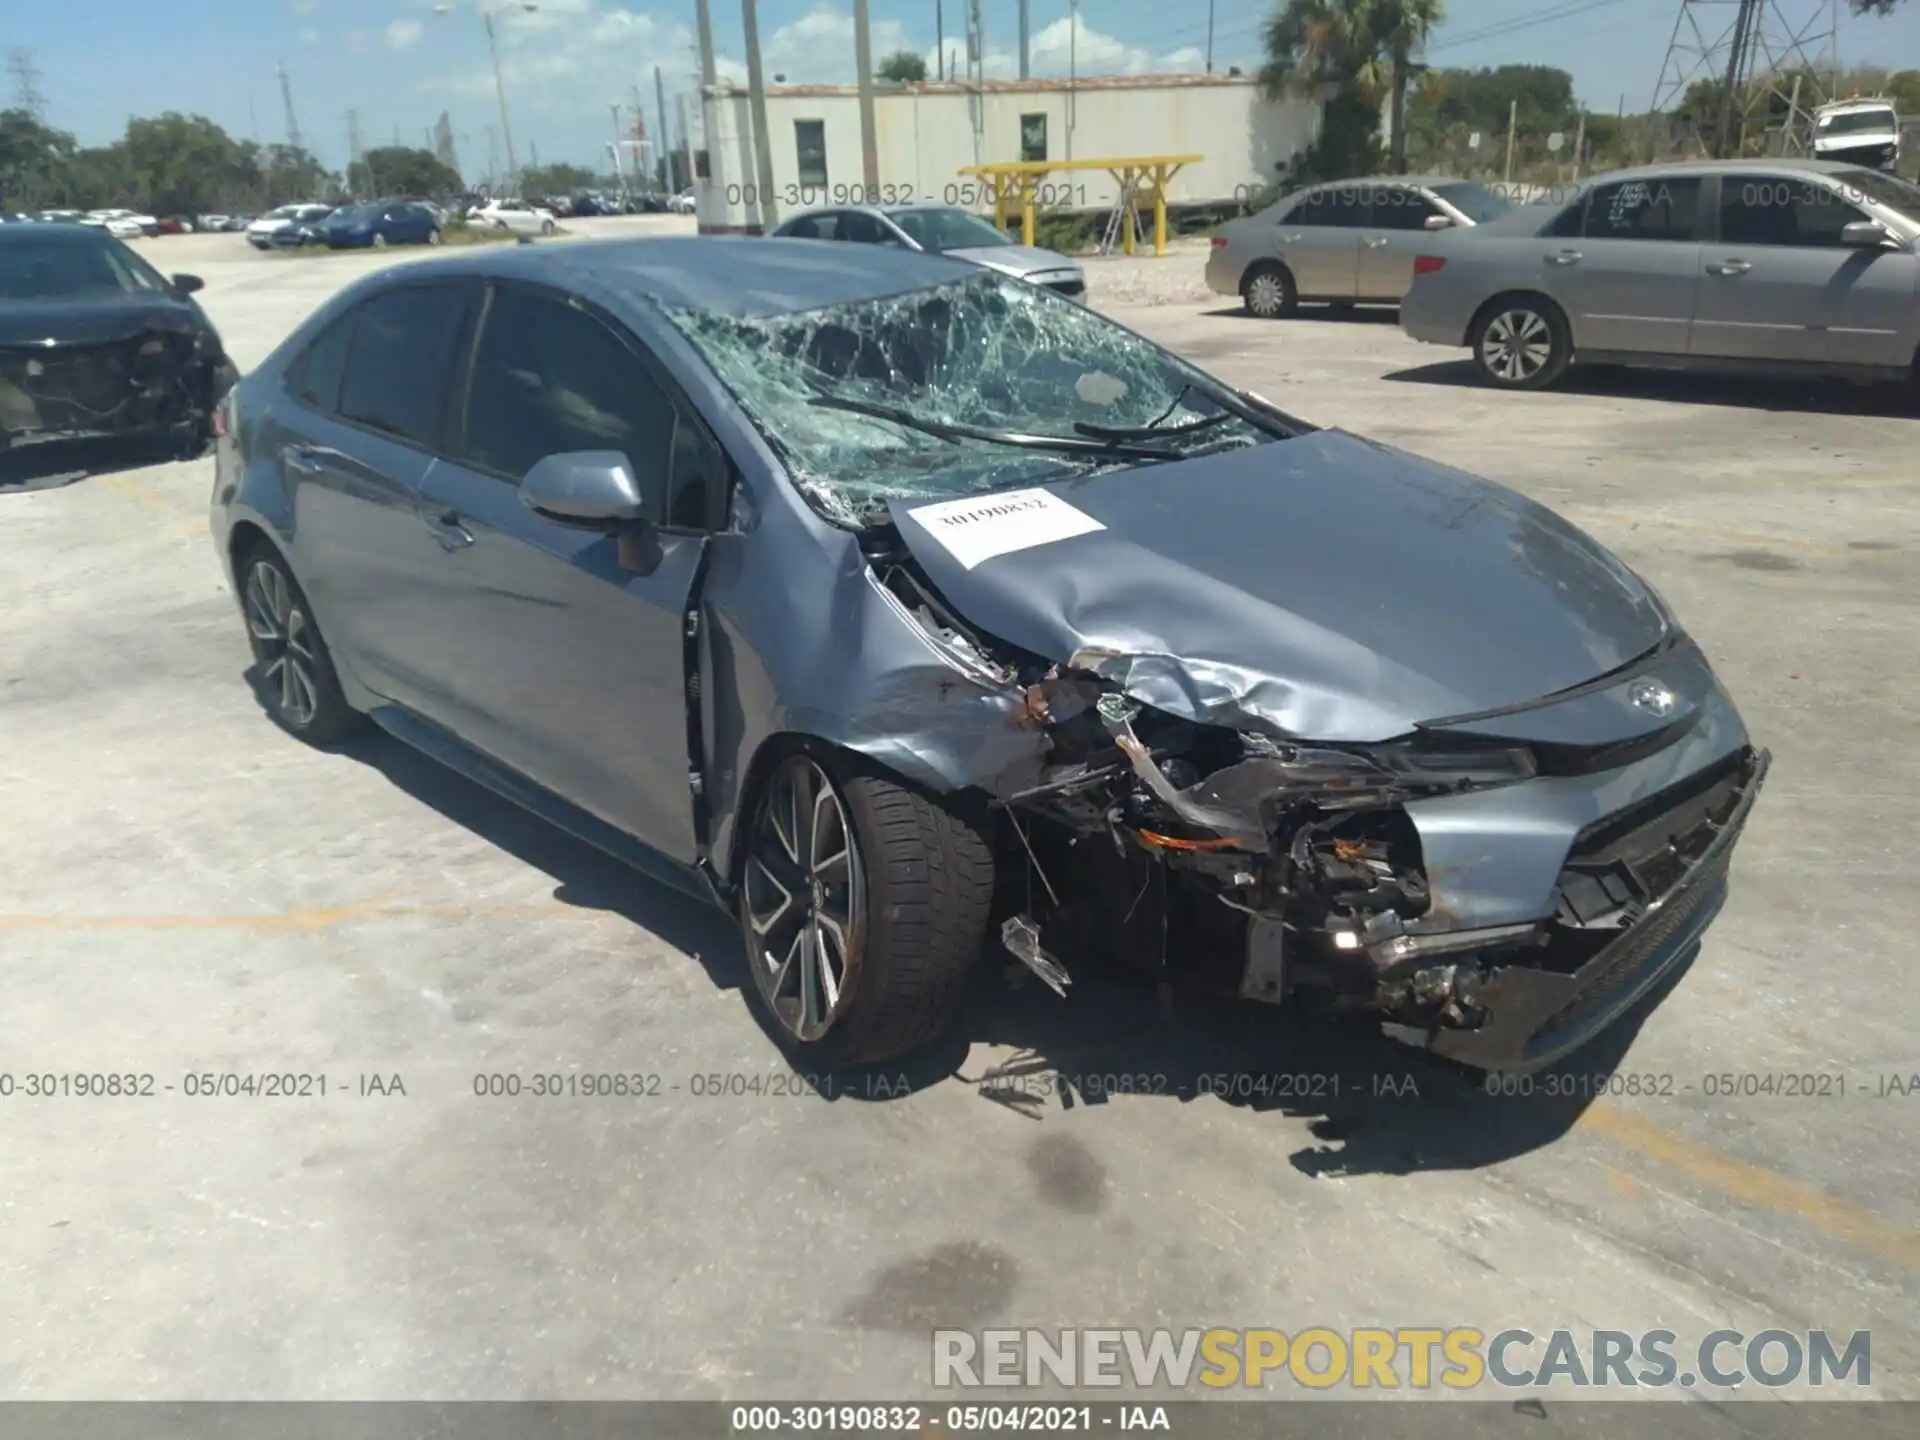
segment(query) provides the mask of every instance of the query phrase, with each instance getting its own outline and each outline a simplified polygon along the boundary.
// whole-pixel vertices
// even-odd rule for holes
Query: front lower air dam
[[[1543,927],[1542,948],[1531,958],[1476,972],[1450,963],[1454,975],[1474,978],[1473,1003],[1486,1019],[1474,1029],[1389,1026],[1395,1036],[1477,1069],[1524,1074],[1555,1063],[1598,1036],[1691,955],[1727,898],[1730,857],[1770,768],[1769,751],[1749,748],[1734,755],[1685,800],[1626,827],[1607,821],[1574,847],[1556,889],[1560,909]]]

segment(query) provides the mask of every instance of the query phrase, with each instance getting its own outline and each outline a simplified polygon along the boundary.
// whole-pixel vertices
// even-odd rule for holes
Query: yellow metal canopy
[[[964,167],[957,173],[982,179],[993,198],[996,222],[1004,229],[1008,215],[1016,209],[1021,216],[1023,244],[1035,243],[1036,203],[1046,177],[1051,173],[1101,171],[1113,176],[1120,190],[1120,203],[1134,213],[1142,200],[1152,202],[1154,221],[1154,254],[1164,256],[1166,240],[1166,185],[1180,169],[1204,159],[1198,154],[1072,160],[1005,162]],[[1134,227],[1129,214],[1121,225],[1125,254],[1134,252]]]

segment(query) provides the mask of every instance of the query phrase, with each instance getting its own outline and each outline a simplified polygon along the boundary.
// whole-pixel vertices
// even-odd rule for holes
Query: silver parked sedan
[[[1077,299],[1085,295],[1085,275],[1079,263],[1054,251],[1021,245],[988,220],[953,206],[901,205],[878,207],[841,206],[808,211],[789,218],[772,232],[776,237],[876,244],[941,255],[983,266]]]
[[[1725,897],[1731,852],[1768,766],[1708,662],[1653,589],[1596,542],[1526,497],[1427,460],[1286,415],[1074,301],[991,270],[892,247],[662,237],[545,248],[501,245],[362,278],[301,326],[221,404],[211,528],[238,597],[266,710],[294,736],[326,743],[369,723],[740,920],[747,992],[790,1053],[824,1063],[900,1055],[940,1033],[990,939],[1066,997],[1070,967],[1109,959],[1272,1004],[1297,996],[1370,1009],[1398,1037],[1486,1070],[1543,1066],[1599,1032],[1689,955]]]
[[[1305,189],[1260,212],[1225,223],[1213,234],[1205,278],[1213,292],[1241,297],[1250,313],[1265,319],[1289,315],[1301,300],[1351,304],[1397,304],[1411,282],[1414,260],[1431,232],[1476,226],[1513,208],[1499,192],[1479,183],[1441,177],[1349,180]]]
[[[1574,361],[1765,370],[1871,380],[1908,378],[1920,351],[1920,186],[1874,169],[1815,160],[1767,159],[1653,166],[1599,176],[1555,203],[1528,206],[1466,236],[1431,236],[1401,310],[1402,327],[1416,340],[1471,348],[1482,377],[1497,387],[1533,389],[1552,385]]]

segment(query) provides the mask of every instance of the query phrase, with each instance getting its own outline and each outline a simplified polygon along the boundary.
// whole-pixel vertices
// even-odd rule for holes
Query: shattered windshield
[[[815,507],[835,523],[862,528],[884,519],[888,501],[953,499],[1111,468],[1172,460],[1286,437],[1280,422],[1264,422],[1206,374],[1080,305],[1023,281],[987,272],[907,294],[773,316],[739,317],[671,306],[665,311],[727,385]]]

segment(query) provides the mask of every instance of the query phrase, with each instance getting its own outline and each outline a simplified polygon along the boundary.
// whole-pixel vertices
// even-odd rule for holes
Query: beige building
[[[1309,97],[1268,100],[1255,80],[1238,76],[1156,75],[1035,80],[876,85],[874,107],[880,203],[933,201],[988,211],[992,199],[959,171],[974,164],[1025,160],[1059,162],[1195,154],[1204,158],[1181,171],[1168,186],[1169,204],[1233,201],[1276,179],[1276,168],[1313,141],[1321,106]],[[860,203],[866,194],[858,90],[852,85],[769,85],[765,104],[772,173],[771,204],[764,202],[747,88],[722,84],[707,93],[703,115],[709,174],[696,182],[697,211],[703,232],[761,231],[798,210],[825,204]],[[1110,210],[1119,186],[1104,170],[1061,170],[1044,177],[1038,199],[1043,208]]]

